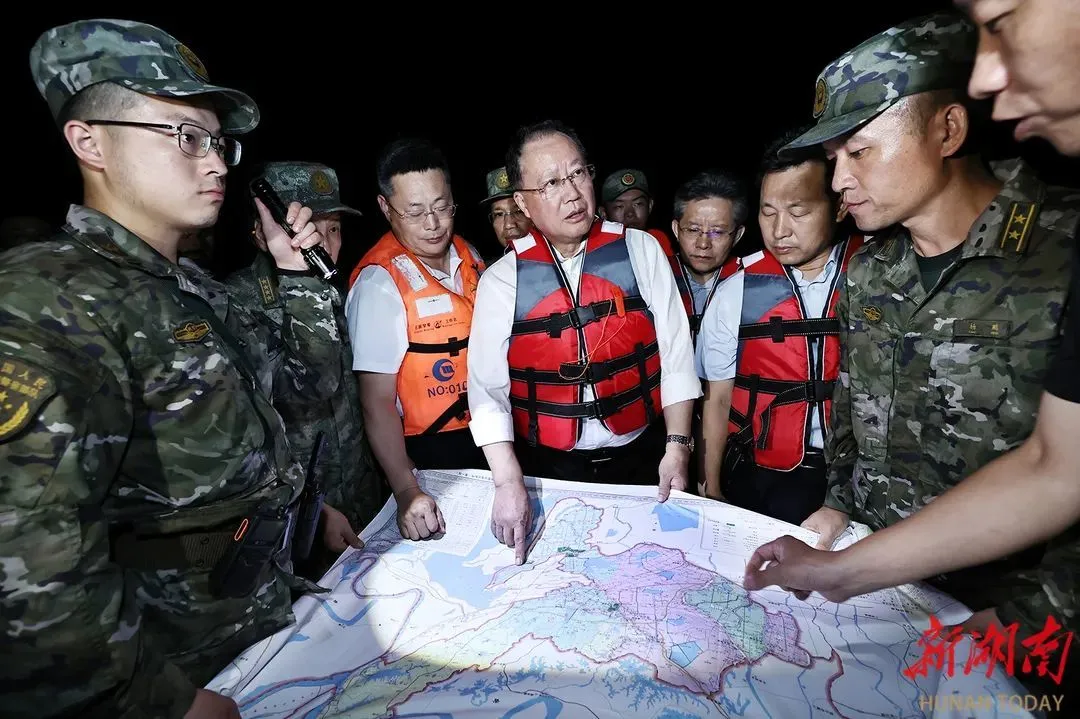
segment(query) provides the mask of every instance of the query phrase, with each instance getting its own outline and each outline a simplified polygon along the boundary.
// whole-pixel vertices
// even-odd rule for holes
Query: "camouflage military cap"
[[[514,191],[510,184],[506,168],[501,167],[487,173],[486,178],[487,196],[480,204],[485,204],[500,199],[508,198],[513,196]]]
[[[240,135],[255,129],[260,119],[256,103],[247,95],[236,90],[210,84],[205,67],[191,49],[157,27],[132,21],[111,19],[94,19],[77,21],[49,29],[39,37],[30,51],[30,67],[37,88],[47,102],[54,118],[58,118],[64,106],[78,92],[89,86],[107,81],[144,94],[178,98],[210,94],[219,110],[223,131]]]
[[[340,197],[339,182],[335,170],[325,165],[311,162],[271,162],[262,166],[252,181],[264,176],[286,205],[294,201],[311,208],[314,216],[318,216],[338,212],[360,216],[362,212],[344,204]]]
[[[819,144],[856,130],[904,97],[932,90],[965,88],[972,70],[977,42],[977,31],[964,17],[948,12],[939,12],[910,20],[876,35],[843,54],[827,66],[818,76],[815,87],[813,115],[817,122],[813,128],[783,147],[780,151]]]
[[[622,194],[632,189],[639,189],[647,195],[651,195],[645,174],[639,170],[631,169],[622,169],[608,175],[602,184],[601,199],[602,203],[607,203],[612,201]]]

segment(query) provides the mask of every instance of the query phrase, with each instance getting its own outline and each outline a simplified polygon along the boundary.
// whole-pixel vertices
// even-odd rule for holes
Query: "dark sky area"
[[[100,3],[20,5],[20,19],[8,18],[2,52],[7,83],[3,133],[13,157],[8,166],[1,216],[33,214],[59,224],[69,203],[80,201],[78,173],[29,75],[28,52],[39,34],[51,26],[90,16],[135,19],[162,27],[198,53],[213,82],[243,89],[259,103],[263,122],[244,138],[244,162],[230,173],[231,188],[216,235],[216,270],[232,270],[249,259],[242,185],[252,164],[269,160],[307,160],[328,163],[338,171],[345,200],[366,214],[345,226],[346,251],[339,264],[350,267],[387,226],[376,205],[375,160],[381,145],[401,135],[422,133],[441,145],[449,159],[458,211],[454,228],[488,254],[495,241],[479,202],[484,196],[484,174],[501,163],[509,139],[520,124],[556,116],[578,130],[597,169],[597,187],[605,174],[627,165],[645,171],[657,197],[652,223],[666,228],[675,186],[709,165],[730,167],[751,178],[763,147],[786,126],[810,120],[815,79],[825,64],[863,39],[907,17],[952,6],[950,2],[840,3],[701,3],[693,10],[656,3],[608,3],[586,12],[584,4],[531,2],[490,10],[460,4],[342,3],[332,12],[328,3],[282,3],[274,15],[266,2],[254,5],[260,12],[241,13],[214,2]],[[1015,146],[1005,126],[992,131],[994,157],[1023,154],[1055,180],[1076,176],[1076,164],[1057,160],[1042,140]],[[743,254],[756,242],[757,224],[751,220]]]

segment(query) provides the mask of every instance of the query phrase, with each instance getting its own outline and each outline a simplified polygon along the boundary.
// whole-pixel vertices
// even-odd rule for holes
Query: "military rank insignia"
[[[1000,241],[1000,247],[1004,249],[1010,249],[1018,254],[1022,254],[1026,248],[1030,233],[1035,224],[1038,209],[1036,203],[1024,202],[1012,202]]]
[[[56,387],[52,378],[39,367],[0,354],[0,442],[8,440],[23,430],[37,414],[46,401],[56,393]]]

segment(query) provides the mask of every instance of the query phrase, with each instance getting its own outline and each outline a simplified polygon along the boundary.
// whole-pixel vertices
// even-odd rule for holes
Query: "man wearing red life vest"
[[[487,467],[468,430],[467,350],[476,286],[484,265],[476,250],[453,230],[455,209],[448,168],[443,153],[423,139],[401,139],[389,145],[378,159],[379,206],[391,227],[351,272],[346,308],[354,357],[353,368],[360,375],[361,402],[371,446],[393,490],[398,508],[398,524],[403,536],[416,541],[445,530],[445,522],[435,500],[420,490],[413,470]]]
[[[697,347],[698,371],[707,384],[704,400],[701,465],[707,495],[797,525],[821,506],[827,487],[822,443],[828,426],[833,386],[838,374],[839,346],[835,307],[849,258],[861,245],[861,237],[835,242],[836,197],[830,190],[824,152],[812,149],[777,160],[776,149],[798,134],[791,134],[766,151],[760,183],[759,223],[766,250],[743,258],[743,269],[721,286],[704,317]]]
[[[666,500],[672,488],[685,490],[692,443],[690,438],[692,403],[702,393],[694,368],[687,316],[659,242],[649,234],[597,218],[592,168],[575,133],[557,122],[547,121],[521,129],[507,155],[507,168],[517,204],[535,224],[529,235],[513,242],[514,251],[494,263],[480,280],[469,350],[471,430],[491,466],[495,488],[491,529],[499,541],[515,548],[518,563],[523,562],[531,513],[522,474],[571,480],[629,484],[659,484],[659,501]]]
[[[730,173],[719,170],[706,170],[696,175],[686,182],[676,191],[673,209],[672,231],[678,244],[675,273],[683,277],[690,294],[689,320],[692,338],[696,344],[702,318],[722,281],[733,275],[740,268],[740,257],[730,255],[735,245],[744,235],[748,204],[743,183]]]

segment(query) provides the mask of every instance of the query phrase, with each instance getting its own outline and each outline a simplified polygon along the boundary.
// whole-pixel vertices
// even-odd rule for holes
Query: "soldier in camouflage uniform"
[[[357,379],[352,371],[351,343],[341,340],[339,356],[326,356],[327,366],[314,369],[334,387],[328,401],[309,401],[305,389],[284,381],[274,387],[274,401],[286,425],[289,440],[297,456],[305,460],[311,453],[317,432],[322,432],[325,439],[318,466],[327,493],[322,525],[326,548],[338,554],[348,546],[360,546],[355,533],[372,520],[388,497],[374,464],[364,431]],[[342,243],[341,214],[361,215],[359,211],[342,203],[336,171],[327,166],[309,162],[275,162],[264,165],[255,177],[265,177],[285,204],[297,202],[313,211],[312,219],[332,260],[337,263]],[[239,304],[261,309],[260,316],[274,335],[287,335],[287,327],[283,325],[285,300],[279,290],[279,276],[291,274],[277,268],[266,249],[262,225],[256,218],[253,232],[259,251],[252,265],[232,275],[226,283]],[[333,330],[342,340],[348,336],[343,300],[336,288],[331,288],[332,303],[337,323]],[[325,567],[325,558],[310,568],[316,572]]]
[[[996,180],[982,171],[977,158],[958,156],[967,136],[967,116],[958,100],[971,69],[975,43],[974,28],[957,16],[939,13],[890,29],[843,55],[820,74],[815,97],[816,126],[787,147],[823,144],[836,163],[832,182],[862,230],[878,234],[852,261],[838,308],[842,342],[841,377],[834,399],[833,433],[826,444],[830,486],[824,507],[803,523],[822,534],[822,544],[829,547],[851,518],[882,530],[920,509],[971,472],[1024,441],[1031,432],[1048,363],[1061,341],[1070,259],[1080,216],[1080,193],[1043,184],[1018,160],[998,167]],[[1043,628],[1047,600],[1037,581],[1021,572],[1039,564],[1042,547],[993,563],[937,577],[935,583],[979,612],[971,626],[997,618],[1007,624],[1018,622],[1025,637]]]
[[[259,573],[230,591],[215,590],[212,571],[246,527],[284,526],[305,479],[269,396],[282,375],[314,396],[326,396],[337,388],[309,369],[342,352],[333,317],[332,291],[320,279],[298,273],[280,277],[283,312],[291,333],[265,334],[255,313],[229,299],[226,288],[177,255],[182,238],[214,225],[220,209],[228,167],[239,160],[239,144],[228,136],[251,131],[260,119],[255,102],[239,91],[211,85],[196,54],[159,28],[121,20],[87,20],[43,32],[29,54],[33,77],[81,168],[85,203],[71,206],[64,229],[54,240],[14,249],[0,258],[0,606],[4,625],[4,716],[239,717],[234,701],[200,688],[248,645],[291,623],[290,586],[316,587],[290,575],[288,531],[275,531],[277,556],[255,563]],[[267,233],[268,247],[281,269],[305,269],[300,249],[321,242],[308,210],[294,203],[288,210],[296,238],[274,225]]]

